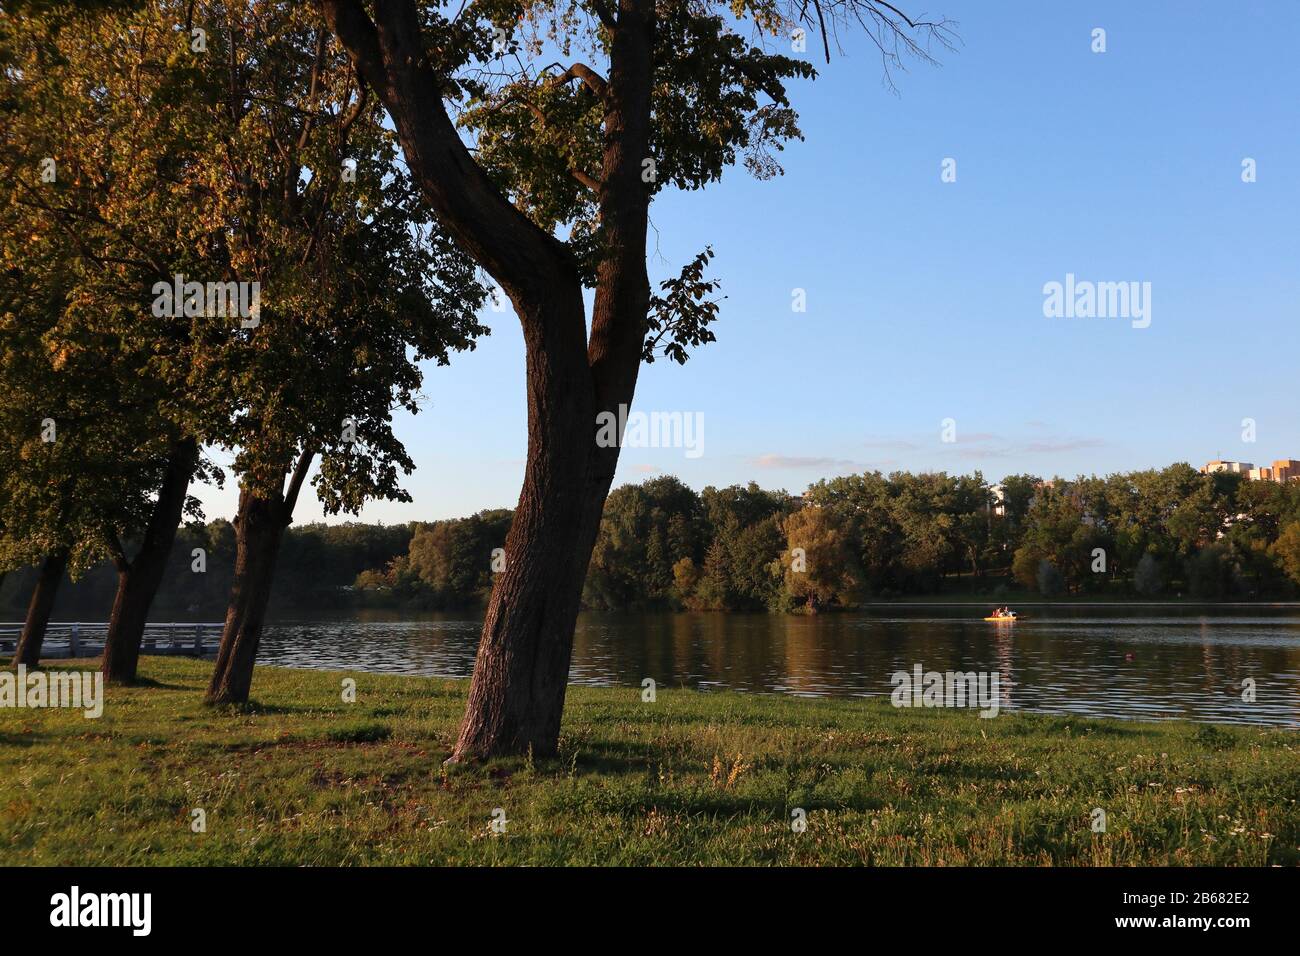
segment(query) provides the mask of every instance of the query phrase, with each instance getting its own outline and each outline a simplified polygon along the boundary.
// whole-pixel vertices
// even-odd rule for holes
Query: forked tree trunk
[[[133,561],[126,563],[124,557],[119,565],[118,586],[109,622],[101,668],[106,680],[113,683],[130,684],[136,679],[140,649],[149,610],[161,584],[183,511],[188,488],[198,459],[198,444],[193,438],[176,444],[169,459],[164,481],[138,553]]]
[[[488,608],[466,709],[452,760],[527,752],[542,756],[556,753],[577,613],[583,584],[618,455],[618,448],[596,448],[597,413],[631,403],[640,361],[649,293],[644,259],[649,187],[640,179],[649,141],[653,4],[645,0],[618,0],[618,28],[612,28],[611,70],[605,100],[605,143],[598,197],[606,257],[600,267],[589,343],[578,270],[569,250],[522,215],[497,188],[467,150],[444,107],[442,81],[428,65],[416,4],[394,0],[374,5],[374,20],[356,0],[318,0],[328,24],[391,116],[415,183],[457,241],[497,280],[513,301],[522,325],[527,352],[528,452],[524,484],[506,544],[506,569],[498,576]]]
[[[15,653],[14,663],[34,667],[38,666],[44,639],[56,596],[68,563],[68,550],[59,550],[46,557],[42,565],[30,602],[24,625]]]
[[[553,326],[516,300],[528,347],[529,437],[525,483],[506,549],[508,562],[518,550],[527,557],[513,577],[503,574],[493,592],[475,665],[467,707],[452,761],[518,752],[550,757],[557,750],[578,609],[604,506],[616,470],[620,447],[596,445],[597,413],[611,413],[621,422],[620,406],[631,406],[641,360],[650,291],[645,262],[645,238],[648,225],[648,192],[641,178],[642,161],[649,153],[650,77],[653,13],[627,1],[620,5],[620,27],[613,34],[606,111],[600,211],[606,256],[598,266],[591,335],[581,368],[570,372],[557,361],[564,343],[550,343],[526,331]],[[577,408],[539,400],[559,386],[569,387],[570,373],[589,387],[592,401]],[[556,467],[559,459],[568,467],[576,458],[585,458],[578,483]],[[531,605],[541,606],[536,617],[516,612]],[[539,486],[550,489],[550,498],[534,493]],[[560,382],[544,381],[559,373]]]
[[[218,655],[206,698],[207,704],[242,704],[247,702],[279,550],[289,518],[287,505],[278,497],[265,497],[243,490],[235,523],[237,546],[233,585]]]

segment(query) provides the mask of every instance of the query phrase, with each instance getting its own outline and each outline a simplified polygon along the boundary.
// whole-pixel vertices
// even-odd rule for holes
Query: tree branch
[[[603,99],[607,89],[607,82],[601,75],[583,63],[577,62],[568,67],[564,72],[550,79],[548,85],[554,87],[561,86],[573,79],[579,79],[597,96]]]
[[[284,495],[284,506],[286,517],[291,517],[307,474],[316,452],[315,445],[308,444],[303,450],[298,460]]]
[[[581,184],[595,193],[599,193],[602,183],[596,178],[581,170],[571,167],[567,170],[573,178]],[[547,126],[547,118],[539,106],[511,93],[502,103],[514,101],[526,107],[534,116],[542,126]]]
[[[601,184],[599,180],[581,170],[571,168],[569,171],[573,178],[581,184],[595,193],[600,193]]]
[[[576,279],[578,270],[568,246],[538,226],[512,204],[474,158],[450,118],[442,95],[447,81],[431,67],[422,45],[419,13],[412,0],[375,0],[373,21],[360,0],[315,0],[330,28],[347,51],[357,71],[383,103],[396,128],[413,175],[445,228],[513,298],[521,291],[538,300],[551,299],[557,284],[568,289]]]
[[[110,528],[106,536],[106,542],[113,562],[120,574],[129,572],[131,565],[126,555],[124,547],[116,532]]]

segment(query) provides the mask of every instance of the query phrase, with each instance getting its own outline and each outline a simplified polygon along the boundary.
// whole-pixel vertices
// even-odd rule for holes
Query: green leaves
[[[661,4],[656,33],[652,147],[661,177],[657,189],[668,183],[686,190],[697,189],[720,179],[724,169],[743,155],[746,167],[759,178],[770,178],[781,171],[775,157],[788,139],[803,138],[785,88],[788,79],[812,79],[816,72],[808,62],[765,51],[736,34],[721,17],[699,12],[690,4]]]
[[[610,52],[608,31],[598,23],[599,10],[592,4],[519,4],[507,2],[473,4],[488,55],[487,65],[469,67],[447,81],[450,89],[466,96],[458,123],[475,142],[476,158],[514,204],[543,229],[566,235],[588,285],[594,285],[595,267],[606,253],[600,227],[601,180],[615,104],[603,93]],[[719,179],[726,168],[741,161],[756,178],[768,179],[782,172],[776,157],[788,140],[802,137],[785,89],[787,80],[812,78],[816,73],[808,62],[768,51],[740,36],[738,17],[752,16],[762,32],[773,32],[781,21],[773,4],[739,4],[729,18],[711,11],[726,7],[708,3],[661,2],[656,7],[649,155],[642,157],[644,187],[652,196],[664,188],[697,189]],[[556,51],[569,58],[572,48],[595,57],[590,63],[554,62]],[[510,37],[493,49],[492,38]]]
[[[716,318],[720,308],[718,300],[707,298],[721,286],[719,280],[704,279],[704,271],[715,253],[708,247],[683,268],[679,276],[660,283],[661,294],[652,295],[647,320],[647,333],[643,347],[643,360],[653,364],[657,349],[662,348],[663,354],[679,364],[684,364],[689,356],[688,349],[715,341],[715,336],[708,327]]]
[[[357,510],[371,496],[402,497],[400,478],[413,464],[390,426],[394,406],[416,409],[422,359],[442,363],[485,331],[474,317],[487,292],[472,261],[437,227],[398,166],[393,138],[374,95],[362,94],[350,63],[305,4],[220,5],[155,0],[75,11],[65,6],[0,19],[0,48],[5,55],[0,161],[7,184],[0,197],[0,509],[6,566],[31,560],[58,543],[74,543],[74,566],[103,553],[106,540],[138,529],[158,484],[167,448],[181,434],[232,450],[242,485],[279,494],[291,465],[308,449],[323,456],[317,487],[328,510]],[[179,275],[183,282],[258,285],[262,298],[257,322],[235,315],[154,310],[154,285]],[[443,24],[448,57],[463,61],[473,44],[465,27]],[[40,440],[44,418],[54,420],[58,441]],[[191,26],[204,32],[205,50],[190,46]],[[41,178],[44,161],[53,161],[53,180]]]

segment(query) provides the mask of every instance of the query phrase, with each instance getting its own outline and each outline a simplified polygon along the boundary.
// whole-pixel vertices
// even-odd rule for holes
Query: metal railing
[[[220,623],[160,623],[146,625],[141,647],[141,654],[204,656],[215,655],[224,626]],[[42,658],[94,657],[102,653],[108,629],[107,622],[51,622],[47,627],[41,653]],[[13,654],[24,624],[19,623],[0,623],[0,655]]]

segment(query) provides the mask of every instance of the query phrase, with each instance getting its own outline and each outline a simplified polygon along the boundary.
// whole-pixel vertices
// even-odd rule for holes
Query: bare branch
[[[956,23],[945,18],[933,19],[922,17],[914,18],[887,0],[789,0],[788,15],[791,20],[815,28],[822,37],[824,54],[828,63],[831,57],[830,44],[833,38],[838,49],[838,26],[854,24],[859,26],[879,51],[884,69],[884,84],[896,93],[893,70],[906,70],[906,59],[912,58],[935,65],[934,47],[953,50],[959,39],[955,31]]]

